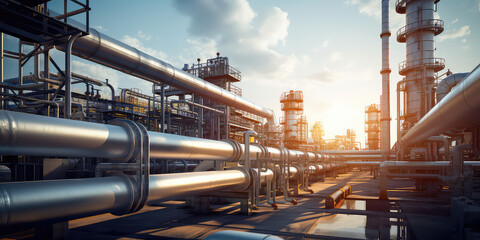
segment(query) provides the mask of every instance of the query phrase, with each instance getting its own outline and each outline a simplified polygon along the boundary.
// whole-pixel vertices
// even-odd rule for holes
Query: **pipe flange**
[[[238,170],[243,172],[245,176],[246,180],[246,182],[243,187],[236,188],[237,190],[244,191],[250,189],[250,188],[253,184],[253,174],[248,170],[242,167],[233,167],[225,170]]]
[[[135,198],[136,186],[135,182],[136,183],[135,179],[131,176],[118,172],[113,173],[109,174],[109,176],[117,176],[123,178],[128,188],[128,196],[130,200],[129,203],[126,204],[124,208],[113,211],[111,213],[118,216],[123,215],[129,213],[133,206],[135,202]]]
[[[135,212],[143,208],[148,198],[149,188],[150,164],[150,148],[149,135],[147,129],[141,124],[129,120],[119,119],[115,119],[110,123],[113,125],[121,126],[129,132],[132,142],[128,157],[124,158],[128,162],[137,164],[138,168],[136,171],[136,177],[135,182],[136,187],[133,192],[135,197],[133,204],[127,213]]]
[[[261,152],[261,156],[260,154],[259,158],[267,158],[268,154],[268,151],[266,147],[258,143],[250,143],[251,146],[258,146],[256,147],[260,148]]]
[[[133,130],[137,127],[136,126],[133,122],[129,120],[119,119],[115,119],[111,121],[110,120],[109,124],[119,126],[123,128],[127,131],[129,137],[129,141],[130,145],[129,152],[126,156],[119,160],[123,160],[127,162],[131,162],[133,161],[133,157],[136,151],[136,141],[137,143],[136,132]],[[132,122],[134,126],[133,128],[132,126]]]
[[[220,141],[222,141],[226,142],[232,145],[233,150],[233,154],[232,155],[228,161],[232,162],[236,162],[240,160],[240,159],[243,154],[243,149],[240,144],[236,141],[231,139],[224,139]]]
[[[304,170],[304,168],[297,164],[292,164],[291,167],[293,167],[297,169],[297,173],[294,178],[289,178],[292,179],[298,179],[300,178],[304,176],[302,176],[304,173],[305,168]]]

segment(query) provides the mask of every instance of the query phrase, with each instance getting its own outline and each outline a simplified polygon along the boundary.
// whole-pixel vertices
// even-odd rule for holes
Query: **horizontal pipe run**
[[[414,169],[437,168],[446,167],[450,165],[450,161],[433,161],[429,162],[429,161],[425,162],[411,161],[385,161],[380,164],[381,169],[382,168],[389,169],[395,168],[396,169]],[[480,167],[480,161],[464,161],[464,165],[469,165],[475,167]]]
[[[239,188],[247,188],[249,184],[248,180],[250,176],[246,176],[244,172],[240,170],[227,170],[223,171],[193,172],[186,173],[166,174],[153,175],[150,177],[149,188],[149,197],[146,204],[152,204],[181,197],[192,196],[202,193],[203,194],[219,190]]]
[[[131,207],[134,195],[134,183],[125,175],[107,177],[82,179],[69,179],[45,181],[5,183],[0,183],[0,226],[6,226],[44,221],[62,221],[105,213],[124,213]],[[226,171],[179,173],[154,175],[150,176],[148,204],[151,204],[181,197],[227,189],[244,188],[248,187],[249,178],[242,170],[224,170]]]
[[[319,151],[320,154],[339,155],[380,155],[384,153],[380,150],[322,150],[324,151]]]
[[[341,201],[341,200],[346,198],[347,196],[351,194],[351,186],[349,185],[345,185],[345,186],[336,191],[330,195],[325,199],[325,208],[330,209],[335,208],[335,205]]]
[[[387,172],[387,177],[390,178],[405,178],[424,179],[438,179],[442,176],[438,174],[431,174],[417,173],[419,174],[413,173],[409,174],[405,173],[393,173]]]
[[[10,111],[0,110],[0,152],[5,155],[53,156],[58,157],[92,157],[116,159],[121,160],[127,157],[132,147],[132,137],[129,131],[120,126],[94,123],[55,118]],[[150,154],[152,159],[159,159],[210,160],[218,160],[225,161],[232,160],[236,153],[231,143],[226,142],[155,132],[149,132],[150,144]],[[290,161],[303,161],[306,152],[293,150],[288,150]],[[257,153],[263,158],[262,148],[253,144],[250,148],[250,158],[255,160]],[[267,147],[270,159],[280,160],[280,149]],[[315,154],[307,154],[307,159],[312,162],[315,158]],[[244,145],[240,143],[241,152],[244,153]],[[242,153],[239,159],[245,159]]]
[[[453,128],[465,128],[480,123],[480,94],[480,65],[479,65],[454,88],[439,102],[418,122],[401,138],[400,143],[403,146],[411,146],[431,136],[437,135]]]
[[[376,161],[349,161],[347,162],[343,162],[349,166],[370,166],[379,167],[382,162]]]
[[[342,158],[348,160],[364,160],[379,159],[383,159],[384,157],[384,155],[340,155],[337,157]],[[395,155],[389,155],[389,159],[395,159]]]
[[[176,88],[199,95],[203,97],[217,101],[226,105],[252,113],[268,119],[269,122],[274,122],[274,115],[272,110],[265,108],[247,100],[225,89],[219,87],[204,80],[192,75],[150,55],[119,41],[101,33],[94,29],[90,28],[89,31],[90,34],[77,39],[74,43],[72,49],[72,53],[77,56],[146,80],[155,83],[160,83],[167,84]],[[64,51],[66,50],[60,44],[57,49]],[[79,28],[84,29],[84,26],[78,26]]]

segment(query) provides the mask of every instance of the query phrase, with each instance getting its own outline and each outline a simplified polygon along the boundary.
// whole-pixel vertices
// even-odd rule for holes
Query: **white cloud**
[[[168,57],[168,55],[160,51],[150,48],[143,46],[142,42],[137,38],[129,36],[130,35],[125,35],[122,40],[125,43],[139,50],[159,59],[164,60]]]
[[[101,31],[105,31],[109,30],[100,25],[96,26],[93,27],[96,29]]]
[[[458,29],[454,29],[441,34],[438,37],[438,41],[443,41],[447,39],[454,39],[463,37],[471,34],[471,31],[469,25],[466,25]]]
[[[309,76],[309,80],[311,80],[319,82],[330,83],[337,82],[339,78],[339,74],[336,72],[329,69],[325,67],[324,66],[321,70]]]
[[[347,0],[346,3],[348,5],[354,5],[352,6],[358,5],[359,9],[359,12],[368,16],[375,17],[379,22],[381,19],[381,14],[382,10],[381,5],[381,0]],[[390,29],[397,29],[404,25],[405,25],[405,14],[400,14],[396,13],[395,8],[395,1],[389,1],[389,15]]]
[[[146,34],[142,32],[144,31],[139,30],[137,33],[138,37],[140,37],[142,39],[147,40],[147,41],[151,39],[151,36],[150,36]]]
[[[467,39],[462,39],[462,43],[466,43],[467,41]]]
[[[329,56],[330,61],[335,62],[343,59],[343,53],[341,52],[332,52],[334,53],[330,54],[330,58]]]
[[[459,21],[459,19],[457,17],[456,19],[452,21],[452,25],[453,24]]]
[[[328,40],[323,41],[322,46],[324,48],[325,48],[329,45],[330,39],[326,39]]]
[[[247,0],[213,0],[183,1],[179,0],[173,2],[175,8],[181,13],[190,18],[190,23],[188,30],[191,36],[188,40],[181,59],[211,58],[215,56],[215,52],[219,51],[222,55],[227,56],[234,60],[232,64],[251,76],[255,76],[266,80],[277,81],[281,79],[286,79],[293,73],[296,66],[303,61],[292,55],[283,55],[273,48],[285,45],[290,24],[288,13],[277,7],[270,7],[259,13],[253,11]]]

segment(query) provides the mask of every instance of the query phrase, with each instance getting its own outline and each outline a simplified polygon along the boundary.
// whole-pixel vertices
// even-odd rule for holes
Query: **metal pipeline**
[[[436,161],[428,162],[406,161],[385,161],[380,164],[380,180],[379,184],[380,188],[380,199],[388,199],[387,190],[387,186],[386,182],[388,177],[397,178],[439,178],[443,176],[439,174],[426,174],[422,173],[416,174],[398,174],[389,172],[390,169],[400,169],[423,170],[441,170],[446,168],[450,166],[450,161]],[[469,165],[473,167],[480,167],[480,161],[464,161],[464,165]]]
[[[56,156],[73,157],[94,157],[116,159],[120,161],[128,156],[132,147],[132,137],[129,131],[122,127],[114,125],[109,125],[55,118],[2,110],[0,114],[0,152],[4,155]],[[213,160],[219,160],[223,161],[244,159],[244,144],[239,144],[237,149],[229,142],[204,139],[154,132],[149,132],[151,154],[151,158],[156,159]],[[298,161],[303,157],[304,152],[291,150],[287,150],[292,161]],[[256,154],[262,154],[262,149],[252,144],[250,148],[250,158],[255,159]],[[275,148],[267,148],[271,159],[280,159],[280,150]]]
[[[243,98],[227,90],[210,83],[177,68],[168,63],[151,56],[117,40],[101,33],[94,29],[90,28],[89,35],[78,38],[73,44],[72,53],[77,56],[103,65],[146,80],[155,83],[162,83],[217,101],[226,105],[258,115],[267,119],[270,123],[274,123],[274,114],[272,110],[258,105]],[[60,50],[65,51],[64,46],[55,46]]]
[[[71,117],[72,105],[71,106],[72,91],[71,87],[72,83],[71,64],[71,60],[72,46],[74,42],[80,35],[80,33],[73,35],[68,39],[66,46],[65,57],[65,90],[64,103],[65,101],[64,110],[64,118],[68,118],[67,119]]]
[[[350,161],[348,162],[343,162],[349,166],[370,166],[379,167],[382,162],[378,161]]]
[[[468,72],[466,73],[458,73],[450,75],[443,79],[438,85],[436,91],[436,96],[437,102],[440,102],[451,90],[454,87],[464,79],[469,73]]]
[[[325,150],[318,153],[322,154],[339,155],[380,155],[384,153],[383,151],[379,150]],[[387,152],[389,152],[388,150]]]
[[[6,226],[44,221],[61,221],[105,213],[123,214],[127,212],[131,207],[135,197],[134,180],[122,174],[117,176],[82,179],[69,179],[45,181],[5,183],[0,183],[0,226]],[[148,204],[155,203],[176,198],[226,189],[246,188],[249,184],[250,177],[243,170],[225,170],[227,171],[199,172],[155,175],[150,175]]]
[[[339,155],[339,157],[344,159],[347,160],[362,160],[379,159],[384,159],[385,157],[385,155]],[[386,159],[395,159],[395,155],[389,154],[391,155],[387,155],[388,158]]]
[[[467,77],[454,88],[439,102],[418,122],[402,137],[400,142],[402,146],[411,146],[431,136],[436,135],[454,128],[465,128],[480,122],[480,93],[480,65],[478,65]]]

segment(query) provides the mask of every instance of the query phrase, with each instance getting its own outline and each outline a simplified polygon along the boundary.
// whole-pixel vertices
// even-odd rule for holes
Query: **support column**
[[[50,78],[49,71],[49,50],[47,50],[47,46],[45,45],[44,44],[45,52],[43,53],[44,55],[44,72],[43,77],[48,79]],[[49,116],[50,112],[50,105],[49,105],[45,108],[44,113],[47,116]],[[48,82],[44,82],[44,91],[46,91],[49,89]],[[48,101],[49,100],[49,96],[50,94],[45,93],[44,98],[44,100]]]
[[[0,83],[3,84],[3,64],[4,60],[3,49],[3,32],[0,32]],[[0,96],[0,109],[5,109],[5,103],[3,99],[5,97],[3,96],[4,95]],[[4,92],[4,88],[1,88],[0,91],[1,94],[5,93]]]
[[[164,97],[165,93],[165,85],[163,84],[161,84],[161,95],[160,93],[161,99],[161,127],[160,129],[163,134],[165,131],[164,125],[165,121],[165,101]]]
[[[71,71],[71,59],[72,47],[73,43],[75,40],[80,34],[76,34],[76,35],[71,36],[67,42],[66,46],[65,57],[65,86],[64,107],[64,118],[68,119],[71,117],[72,109],[71,100],[72,96],[71,87],[71,80],[72,76]]]

